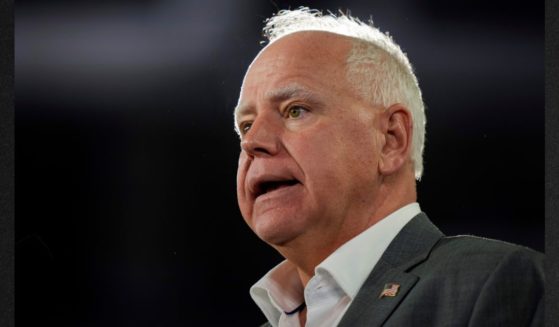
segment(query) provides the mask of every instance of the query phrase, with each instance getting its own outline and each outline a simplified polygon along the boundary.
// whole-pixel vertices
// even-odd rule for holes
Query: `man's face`
[[[346,58],[352,42],[347,38],[323,32],[299,32],[280,39],[263,50],[251,65],[245,77],[236,114],[236,121],[242,135],[237,180],[238,203],[245,221],[261,239],[273,245],[281,246],[297,240],[302,241],[309,238],[331,242],[341,239],[366,225],[366,220],[371,213],[371,203],[379,189],[378,167],[380,134],[376,117],[378,110],[365,103],[356,93],[346,78]]]

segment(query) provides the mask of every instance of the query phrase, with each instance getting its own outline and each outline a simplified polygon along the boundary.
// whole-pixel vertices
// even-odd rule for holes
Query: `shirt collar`
[[[334,252],[315,268],[315,274],[322,274],[326,273],[330,274],[335,281],[352,300],[355,297],[364,282],[388,246],[402,228],[415,216],[421,212],[420,208],[418,203],[412,203],[397,210],[345,243]]]
[[[250,295],[273,326],[276,326],[282,312],[290,312],[297,308],[304,300],[303,293],[304,289],[296,268],[291,262],[284,260],[270,271],[251,287],[250,291]]]
[[[419,204],[414,202],[397,210],[345,243],[334,252],[315,268],[315,275],[330,275],[334,282],[353,300],[360,288],[388,246],[401,229],[415,216],[421,212]],[[285,260],[272,269],[250,288],[250,295],[272,325],[277,326],[282,312],[288,312],[297,308],[304,300],[304,290],[296,268],[291,262]]]

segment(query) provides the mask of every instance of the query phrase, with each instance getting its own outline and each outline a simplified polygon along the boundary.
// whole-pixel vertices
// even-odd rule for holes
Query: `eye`
[[[241,134],[244,135],[249,131],[253,123],[249,121],[248,122],[244,122],[240,124],[239,129]]]
[[[299,118],[305,111],[307,111],[306,109],[300,106],[292,106],[294,107],[290,107],[287,111],[287,117],[293,119]]]

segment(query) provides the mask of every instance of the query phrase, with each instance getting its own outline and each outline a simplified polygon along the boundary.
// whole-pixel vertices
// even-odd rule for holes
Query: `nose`
[[[247,133],[243,137],[241,144],[241,148],[249,155],[255,157],[261,156],[263,157],[276,155],[279,149],[279,130],[273,123],[268,121],[262,117],[262,119],[256,119]]]

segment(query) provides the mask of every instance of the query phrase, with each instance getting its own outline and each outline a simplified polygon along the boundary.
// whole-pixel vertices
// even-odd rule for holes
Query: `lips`
[[[273,191],[292,186],[300,183],[297,179],[289,177],[273,176],[263,176],[256,178],[249,181],[249,189],[254,199],[258,198],[260,196],[273,192]]]
[[[255,197],[271,192],[280,188],[285,187],[292,186],[300,182],[294,179],[292,180],[270,181],[265,181],[260,183],[256,185],[255,193]]]

